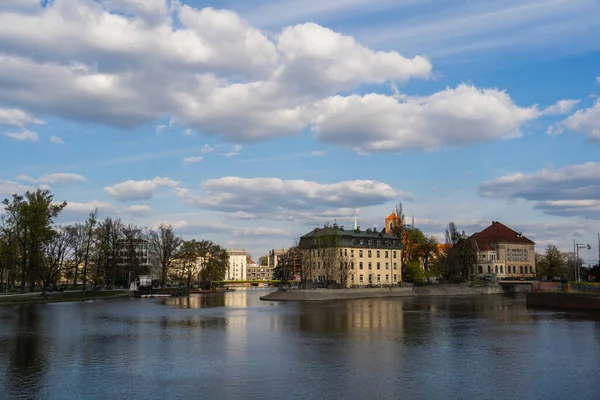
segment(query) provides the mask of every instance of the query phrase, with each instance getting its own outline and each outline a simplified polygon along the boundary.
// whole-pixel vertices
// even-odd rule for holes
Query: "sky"
[[[0,5],[0,198],[38,188],[50,188],[56,200],[69,202],[57,223],[82,222],[91,211],[150,228],[169,222],[183,238],[210,239],[226,247],[246,248],[256,259],[273,248],[290,247],[298,237],[327,222],[351,226],[356,211],[361,228],[383,227],[383,221],[401,201],[408,219],[425,232],[441,239],[448,221],[473,234],[497,219],[535,241],[539,252],[549,243],[570,251],[574,240],[593,248],[580,254],[590,264],[598,261],[597,233],[600,229],[600,19],[600,2],[593,0],[127,0],[1,0]]]

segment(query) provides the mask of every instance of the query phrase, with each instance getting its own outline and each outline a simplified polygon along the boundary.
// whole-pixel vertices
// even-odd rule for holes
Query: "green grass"
[[[85,293],[81,292],[59,293],[48,293],[48,297],[44,298],[41,294],[30,296],[8,296],[6,297],[0,296],[0,305],[30,304],[58,302],[79,301],[116,298],[122,297],[128,295],[128,292],[124,291],[99,291],[95,292],[87,292]]]

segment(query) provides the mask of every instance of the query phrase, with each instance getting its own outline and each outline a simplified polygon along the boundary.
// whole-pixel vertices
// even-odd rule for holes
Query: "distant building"
[[[292,280],[300,282],[302,277],[302,259],[303,257],[302,250],[297,247],[292,247],[283,254],[278,257],[278,261],[277,268],[279,272],[273,277],[276,279],[280,279],[281,276],[285,279],[286,275],[288,280]]]
[[[248,255],[246,259],[247,267],[247,280],[259,280],[261,279],[260,266],[255,262],[254,262]]]
[[[228,270],[226,274],[225,280],[234,281],[241,281],[247,279],[247,253],[245,249],[226,249],[229,256],[229,266]]]
[[[318,228],[300,237],[299,248],[303,251],[302,268],[303,281],[334,283],[349,287],[353,286],[384,285],[396,284],[402,280],[401,274],[402,268],[401,262],[402,250],[401,239],[392,236],[374,229],[361,230],[357,227],[353,230],[347,230],[335,224],[330,227]]]
[[[273,279],[273,276],[274,270],[277,266],[279,262],[279,257],[283,256],[286,252],[286,250],[284,249],[273,249],[269,251],[268,260],[268,266],[264,269],[264,273],[266,277],[267,275],[269,280]]]
[[[509,279],[532,278],[536,277],[535,252],[535,243],[520,233],[497,221],[492,221],[492,224],[483,230],[470,236],[466,241],[470,248],[471,252],[461,271],[461,275],[469,277],[474,276],[481,278],[493,273],[500,279]],[[456,259],[461,248],[459,244],[449,251]]]
[[[123,238],[117,241],[117,248],[118,246],[116,261],[114,264],[116,268],[121,269],[125,274],[127,279],[134,279],[139,275],[149,274],[155,279],[160,278],[160,267],[158,261],[157,252],[153,247],[149,240],[141,238],[132,240]],[[109,262],[112,262],[112,256],[109,254]]]

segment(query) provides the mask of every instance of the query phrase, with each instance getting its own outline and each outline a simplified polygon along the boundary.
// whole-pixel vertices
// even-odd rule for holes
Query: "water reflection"
[[[577,399],[595,398],[597,391],[595,384],[600,368],[600,317],[596,314],[526,309],[522,297],[506,297],[373,299],[319,303],[287,303],[263,302],[258,299],[265,291],[239,290],[218,295],[193,295],[188,298],[150,299],[128,299],[89,303],[68,303],[0,309],[0,382],[5,389],[0,398],[47,399],[165,398],[172,399],[208,398],[247,399],[284,398],[396,399],[401,398],[574,398],[570,383],[577,386]]]
[[[8,392],[17,395],[13,398],[34,399],[38,397],[42,388],[42,382],[46,367],[47,359],[50,355],[44,345],[44,341],[40,331],[43,329],[42,324],[41,317],[36,306],[22,306],[18,308],[13,327],[15,334],[12,343],[9,342],[11,347],[8,365],[6,371],[6,385]]]

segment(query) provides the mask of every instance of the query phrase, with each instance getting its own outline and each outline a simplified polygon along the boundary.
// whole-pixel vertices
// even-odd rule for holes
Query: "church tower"
[[[392,233],[394,228],[397,227],[401,225],[401,221],[398,217],[395,212],[392,212],[385,220],[385,232],[389,234],[391,234]]]

